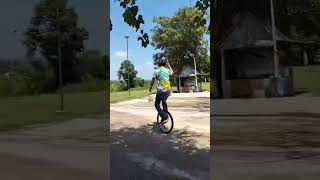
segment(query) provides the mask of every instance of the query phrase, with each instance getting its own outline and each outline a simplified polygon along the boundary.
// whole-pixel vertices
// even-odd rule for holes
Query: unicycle
[[[159,114],[157,116],[157,122],[158,126],[162,132],[167,134],[171,132],[173,128],[174,124],[173,118],[171,114],[168,111],[164,110],[168,115],[169,117],[167,121],[163,123],[161,123],[161,118]]]

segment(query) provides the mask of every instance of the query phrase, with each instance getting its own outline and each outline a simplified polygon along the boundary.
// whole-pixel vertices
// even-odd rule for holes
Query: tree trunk
[[[176,77],[176,80],[177,84],[176,82],[177,90],[180,94],[180,80],[179,76]]]

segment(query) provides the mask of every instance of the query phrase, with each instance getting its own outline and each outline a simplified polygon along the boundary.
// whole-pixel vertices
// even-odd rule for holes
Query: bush
[[[0,76],[0,97],[5,97],[9,96],[11,92],[11,87],[12,89],[10,81],[4,76]]]
[[[17,64],[6,70],[10,75],[8,77],[4,75],[0,75],[0,96],[3,97],[7,96],[30,95],[44,93],[53,92],[56,88],[56,82],[53,70],[50,66],[46,66],[44,65],[40,67],[40,65],[36,67],[30,64]]]
[[[145,82],[144,79],[143,79],[139,77],[137,78],[135,78],[135,87],[144,87],[145,86]]]
[[[109,79],[108,78],[109,62],[109,57],[105,55],[102,55],[99,51],[95,50],[88,50],[90,51],[85,51],[81,57],[80,56],[79,62],[80,66],[79,67],[82,75],[85,74],[89,74],[96,79],[105,80]]]
[[[107,82],[106,81],[94,79],[92,76],[88,75],[82,80],[82,82],[81,83],[73,84],[69,84],[65,86],[64,87],[64,92],[69,93],[87,92],[92,92],[105,91],[107,86]]]
[[[127,89],[127,85],[125,83],[121,82],[112,82],[110,85],[110,90],[111,92],[115,92],[126,91]]]
[[[117,81],[118,82],[111,82],[110,87],[110,92],[116,92],[127,91],[128,89],[127,90],[127,85],[126,83]],[[137,86],[133,88],[132,88],[129,90],[136,91],[149,89],[150,85],[150,81],[146,81],[142,79],[141,80],[139,83],[139,86]]]
[[[13,77],[11,78],[13,82],[11,83],[13,84],[12,95],[29,95],[50,92],[56,88],[56,82],[54,74],[53,69],[49,67],[37,68],[33,66],[29,65],[21,65],[16,67],[16,70]]]

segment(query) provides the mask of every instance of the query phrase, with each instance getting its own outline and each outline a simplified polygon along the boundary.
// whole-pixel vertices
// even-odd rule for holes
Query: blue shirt
[[[161,92],[166,92],[171,90],[170,80],[170,76],[174,73],[171,70],[163,66],[158,69],[155,70],[154,73],[153,77],[157,80],[157,86],[158,84],[157,90]]]

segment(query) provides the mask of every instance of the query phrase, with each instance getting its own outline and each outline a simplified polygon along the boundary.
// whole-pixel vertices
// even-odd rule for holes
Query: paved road
[[[234,179],[241,180],[302,180],[302,179],[315,180],[319,179],[320,175],[320,116],[317,114],[320,103],[320,98],[283,98],[279,99],[236,100],[214,100],[211,104],[213,108],[211,126],[214,135],[212,139],[211,163],[213,167],[212,176],[212,180],[230,180]]]
[[[298,113],[300,115],[304,114],[309,116],[314,115],[319,115],[320,113],[319,109],[320,105],[320,97],[301,97],[296,97],[274,98],[249,99],[232,99],[212,100],[212,113],[215,115],[287,115],[289,114],[294,115]]]
[[[129,180],[133,179],[146,180],[180,179],[191,180],[195,179],[204,180],[209,180],[209,143],[210,139],[209,134],[210,132],[209,93],[201,93],[199,94],[175,94],[168,100],[170,111],[174,115],[175,123],[175,127],[173,132],[169,135],[164,135],[160,133],[155,122],[156,112],[154,108],[153,102],[148,102],[148,98],[139,99],[131,101],[111,105],[111,135],[112,139],[111,152],[111,175],[112,179],[118,179]]]
[[[77,180],[100,179],[107,179],[109,171],[107,167],[109,162],[107,140],[107,126],[106,116],[98,116],[93,118],[77,119],[62,123],[34,128],[11,132],[4,132],[0,133],[0,159],[1,179],[8,180],[33,180],[37,179],[48,180]]]

